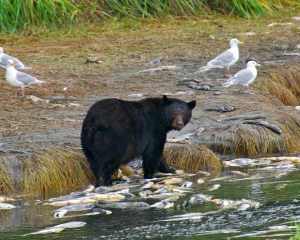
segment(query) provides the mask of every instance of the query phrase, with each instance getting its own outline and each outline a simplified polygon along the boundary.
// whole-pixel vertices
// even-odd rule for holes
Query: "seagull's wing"
[[[228,64],[232,62],[234,59],[234,55],[229,49],[219,55],[214,59],[207,63],[208,66],[212,66],[224,68],[228,66]]]
[[[37,81],[39,81],[36,78],[28,74],[21,72],[17,72],[16,77],[16,79],[20,82],[21,82],[26,86],[32,84]]]
[[[7,60],[12,59],[9,55],[2,53],[4,54],[0,54],[0,63],[1,67],[6,68],[7,62]]]
[[[254,78],[255,76],[254,72],[250,69],[247,68],[247,69],[240,70],[238,73],[236,73],[232,79],[233,84],[245,85],[246,84]]]

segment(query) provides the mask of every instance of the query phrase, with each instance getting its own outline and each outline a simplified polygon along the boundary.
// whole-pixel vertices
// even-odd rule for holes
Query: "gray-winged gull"
[[[10,58],[11,59],[14,61],[15,67],[17,69],[32,69],[31,67],[27,67],[19,60],[18,59],[8,55],[4,53],[3,49],[4,48],[0,47],[0,67],[5,68],[6,68],[7,62]]]
[[[196,73],[201,72],[207,71],[213,68],[224,68],[225,73],[226,77],[232,77],[232,76],[229,71],[229,68],[237,62],[239,58],[239,52],[238,45],[241,44],[245,44],[237,39],[231,39],[230,42],[230,48],[219,55],[214,59],[208,62],[206,66],[200,68]]]
[[[252,94],[251,93],[249,88],[249,84],[251,84],[255,79],[257,75],[257,71],[256,66],[262,66],[254,61],[249,61],[246,68],[241,70],[235,74],[232,78],[226,81],[221,83],[222,86],[227,87],[233,85],[242,85],[242,91],[248,93]],[[244,91],[244,87],[247,87],[248,91]]]
[[[22,72],[17,71],[14,67],[14,64],[13,60],[9,59],[7,62],[6,71],[6,79],[9,85],[10,85],[14,87],[21,87],[22,89],[22,97],[26,96],[25,95],[25,92],[24,88],[32,84],[40,84],[45,83],[45,81],[41,81],[30,75]],[[11,97],[16,98],[18,97],[17,93],[18,95],[17,89],[14,96]]]

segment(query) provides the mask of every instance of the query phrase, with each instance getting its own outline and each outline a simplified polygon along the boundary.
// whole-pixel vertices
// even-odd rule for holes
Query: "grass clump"
[[[276,154],[292,153],[298,151],[299,151],[300,141],[300,120],[295,117],[291,115],[284,115],[276,124],[282,131],[281,136],[264,127],[259,125],[246,126],[240,127],[232,131],[232,135],[222,138],[223,148],[223,153],[233,154],[237,157],[255,157],[268,156]]]
[[[188,172],[195,172],[199,170],[203,170],[220,169],[222,166],[218,158],[210,149],[206,147],[201,145],[191,144],[187,144],[183,145],[176,145],[164,148],[164,156],[168,164],[177,168],[184,170]]]
[[[255,126],[257,129],[257,131],[253,131],[249,129],[239,128],[233,132],[231,138],[226,138],[226,143],[228,147],[225,151],[233,154],[238,157],[245,156],[250,157],[263,156],[267,156],[273,154],[279,153],[283,151],[283,146],[282,142],[278,137],[273,135],[270,131],[261,126]]]
[[[83,186],[95,180],[86,160],[81,151],[62,149],[52,149],[41,153],[28,157],[22,159],[23,163],[23,186],[22,188],[24,193],[47,193],[51,191],[56,191],[72,189]]]
[[[14,190],[14,185],[12,179],[12,177],[9,171],[7,164],[6,165],[4,160],[3,162],[1,158],[0,171],[0,194],[3,195],[8,195],[14,193],[15,189]]]
[[[261,81],[258,81],[254,84],[255,88],[260,90],[273,96],[285,105],[289,105],[294,106],[298,105],[300,102],[299,95],[300,97],[300,77],[299,73],[300,69],[298,66],[292,66],[290,67],[280,67],[274,71],[264,75]]]

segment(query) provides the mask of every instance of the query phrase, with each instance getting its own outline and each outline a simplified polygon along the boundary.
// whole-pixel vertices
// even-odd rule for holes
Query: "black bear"
[[[174,168],[168,166],[163,156],[163,151],[166,140],[167,134],[171,129],[180,130],[190,121],[192,114],[192,110],[196,105],[196,101],[187,102],[174,98],[170,98],[164,96],[161,98],[148,98],[138,101],[126,101],[112,98],[101,100],[92,105],[87,114],[83,122],[81,137],[81,143],[83,151],[97,180],[98,186],[102,183],[108,186],[112,184],[111,175],[118,169],[121,164],[126,164],[137,157],[142,156],[143,162],[144,178],[153,178],[157,170],[165,173],[170,172],[174,172]]]

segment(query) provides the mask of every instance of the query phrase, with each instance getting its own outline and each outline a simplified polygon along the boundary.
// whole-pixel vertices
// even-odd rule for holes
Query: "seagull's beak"
[[[256,66],[260,66],[262,65],[257,63]]]
[[[240,44],[243,45],[245,45],[243,44],[245,43],[240,41]]]
[[[12,62],[12,66],[15,66],[14,62],[13,64]]]

